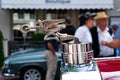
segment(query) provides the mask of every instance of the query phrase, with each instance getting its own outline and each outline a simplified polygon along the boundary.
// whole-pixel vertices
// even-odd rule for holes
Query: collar
[[[108,28],[107,26],[106,29],[103,31],[101,31],[101,30],[97,25],[97,32],[108,32],[109,29]]]

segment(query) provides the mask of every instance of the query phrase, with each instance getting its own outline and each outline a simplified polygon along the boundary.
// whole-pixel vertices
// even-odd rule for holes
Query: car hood
[[[22,50],[15,53],[11,55],[6,59],[10,60],[8,61],[12,63],[17,63],[30,62],[41,62],[42,60],[42,62],[46,61],[45,50],[45,49],[40,50],[42,49],[30,49],[28,50]],[[59,57],[58,60],[62,59],[61,58],[61,54],[58,54]]]

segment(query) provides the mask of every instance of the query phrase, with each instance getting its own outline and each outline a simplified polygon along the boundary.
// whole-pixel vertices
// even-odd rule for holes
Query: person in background
[[[54,24],[53,25],[49,27],[49,31],[51,31],[45,35],[44,39],[46,42],[46,50],[47,48],[46,52],[47,64],[47,69],[46,80],[54,80],[57,67],[57,54],[59,50],[60,41],[59,36],[58,38],[55,34],[56,30],[54,30],[58,27],[56,26],[58,25]]]
[[[116,48],[120,47],[120,26],[115,34],[113,41],[102,40],[101,43],[102,45],[107,46],[112,48]]]
[[[113,39],[116,38],[115,35],[119,27],[119,26],[115,24],[111,26],[111,28]],[[120,47],[116,48],[115,49],[115,56],[120,56]],[[114,47],[113,46],[113,48],[114,48]]]
[[[114,36],[116,32],[119,27],[118,25],[114,24],[110,27],[111,29],[113,39],[114,37]]]
[[[71,20],[70,17],[66,17],[65,20],[64,24],[65,22],[65,28],[61,30],[60,29],[60,33],[67,33],[69,35],[74,35],[76,29],[73,25]]]
[[[105,12],[98,12],[95,18],[96,22],[96,26],[92,28],[91,28],[90,32],[91,31],[93,46],[92,48],[94,52],[94,56],[95,58],[98,57],[109,57],[114,55],[114,49],[112,48],[106,47],[108,46],[101,45],[101,41],[104,40],[112,41],[113,39],[109,32],[107,31],[109,30],[108,27],[108,17]]]
[[[91,29],[94,25],[94,18],[96,15],[97,14],[93,13],[88,12],[84,14],[79,18],[83,21],[85,22],[81,23],[84,25],[78,27],[76,31],[74,36],[77,38],[78,38],[79,42],[86,43],[92,43],[92,38],[90,32],[90,27]],[[81,17],[82,17],[82,18],[81,19]]]

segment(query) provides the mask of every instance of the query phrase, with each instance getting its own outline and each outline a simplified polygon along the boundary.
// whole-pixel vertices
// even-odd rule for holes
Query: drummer
[[[94,17],[97,15],[94,13],[90,13],[88,12],[84,14],[80,17],[80,20],[84,21],[83,22],[81,26],[77,29],[74,36],[78,38],[80,42],[85,43],[92,43],[92,39],[91,34],[89,30],[91,28],[94,26]]]
[[[59,37],[55,36],[55,32],[59,30],[57,30],[57,25],[55,24],[51,25],[49,28],[49,32],[45,35],[44,39],[46,42],[46,51],[47,65],[47,69],[46,80],[54,80],[57,67],[57,54],[59,50],[59,47],[60,41]]]

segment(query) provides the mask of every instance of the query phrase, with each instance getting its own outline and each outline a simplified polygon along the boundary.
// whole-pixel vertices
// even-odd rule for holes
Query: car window
[[[24,49],[22,48],[16,51],[11,53],[11,55],[17,54],[28,53],[36,52],[40,51],[44,51],[46,49],[44,48],[28,48]]]

